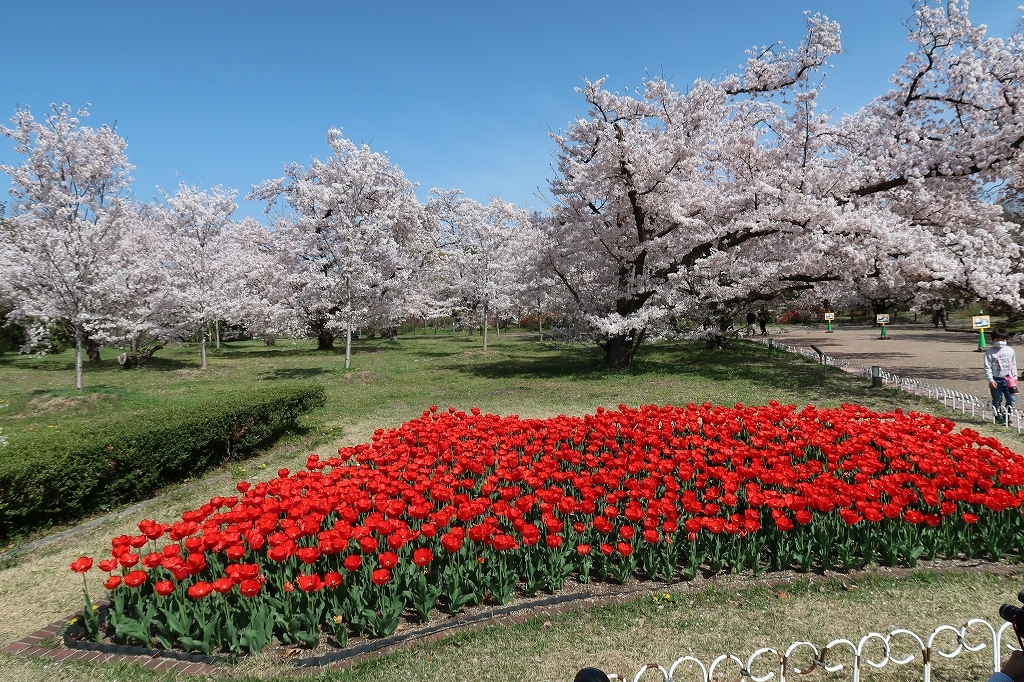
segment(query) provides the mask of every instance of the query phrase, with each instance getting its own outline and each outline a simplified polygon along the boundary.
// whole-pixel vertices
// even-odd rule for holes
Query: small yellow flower
[[[97,605],[93,605],[92,608],[93,611],[98,611],[100,607]]]
[[[344,619],[342,615],[337,615],[332,618],[333,622],[337,625],[341,625],[344,621]]]

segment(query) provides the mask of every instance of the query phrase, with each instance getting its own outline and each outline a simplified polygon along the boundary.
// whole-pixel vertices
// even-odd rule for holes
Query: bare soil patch
[[[93,407],[106,400],[112,399],[113,395],[96,393],[91,393],[83,396],[50,396],[34,398],[27,403],[25,412],[36,415],[68,410],[76,410]]]

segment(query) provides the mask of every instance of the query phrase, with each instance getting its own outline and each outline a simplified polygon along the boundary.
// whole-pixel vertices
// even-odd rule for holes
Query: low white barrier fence
[[[956,411],[990,421],[995,425],[1015,429],[1019,435],[1024,431],[1024,420],[1020,411],[1015,410],[1006,415],[1005,410],[997,411],[993,409],[991,400],[896,374],[881,368],[880,375],[883,384],[923,397],[941,402],[945,406]],[[872,371],[870,367],[864,366],[853,368],[847,361],[826,355],[821,356],[811,349],[798,347],[770,340],[761,340],[762,344],[789,352],[796,353],[830,366],[836,366],[867,379],[872,379]],[[1005,415],[1006,420],[998,420]]]
[[[1024,429],[1024,421],[1020,412],[1016,410],[1006,413],[1005,408],[998,411],[994,409],[991,400],[986,400],[975,395],[953,390],[895,374],[881,368],[880,374],[884,385],[888,385],[926,398],[938,401],[950,409],[991,421],[995,425],[1015,429],[1019,435]],[[861,376],[870,379],[873,375],[870,367],[860,366],[857,373]],[[999,420],[1003,416],[1006,420]]]
[[[1016,640],[1009,622],[997,627],[982,619],[975,617],[962,626],[940,625],[927,635],[921,636],[908,629],[894,629],[889,634],[869,633],[856,642],[845,639],[834,640],[819,649],[814,643],[803,641],[793,642],[783,651],[768,647],[759,649],[745,659],[729,654],[720,655],[708,664],[693,656],[683,656],[666,668],[658,664],[649,664],[640,669],[633,678],[633,682],[644,680],[710,682],[714,678],[721,680],[750,680],[754,682],[782,682],[820,670],[830,673],[842,673],[852,682],[860,682],[862,673],[872,668],[880,669],[890,665],[902,666],[920,664],[922,682],[931,682],[933,666],[941,658],[952,659],[966,652],[978,652],[990,647],[992,672],[1000,670],[1001,654],[1007,654],[1013,649],[1003,642],[1005,631],[1010,630],[1009,640]],[[610,680],[630,679],[609,674]]]
[[[825,354],[819,355],[818,352],[810,348],[794,346],[779,342],[773,339],[760,339],[760,343],[771,348],[777,348],[789,352],[799,354],[829,366],[835,366],[845,370],[849,371],[850,365],[848,361],[830,356]]]

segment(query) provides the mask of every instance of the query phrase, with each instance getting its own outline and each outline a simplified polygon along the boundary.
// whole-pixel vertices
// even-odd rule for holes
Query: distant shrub
[[[814,312],[803,310],[787,310],[780,316],[779,321],[782,324],[805,324],[810,322],[817,321],[818,317]]]
[[[71,428],[28,436],[9,434],[9,445],[0,450],[0,539],[53,523],[71,521],[100,510],[142,499],[166,484],[186,479],[239,453],[250,450],[295,424],[298,416],[325,404],[324,390],[320,385],[272,384],[245,392],[176,405],[138,415],[125,415],[96,426]]]

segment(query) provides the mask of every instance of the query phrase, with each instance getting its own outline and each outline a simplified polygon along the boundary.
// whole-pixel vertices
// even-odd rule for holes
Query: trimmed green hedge
[[[0,450],[0,540],[56,522],[68,522],[101,510],[143,499],[168,483],[183,480],[238,453],[245,452],[294,425],[299,416],[325,404],[325,393],[321,385],[274,384],[249,392],[235,393],[119,418],[94,426],[12,437],[8,446]]]

